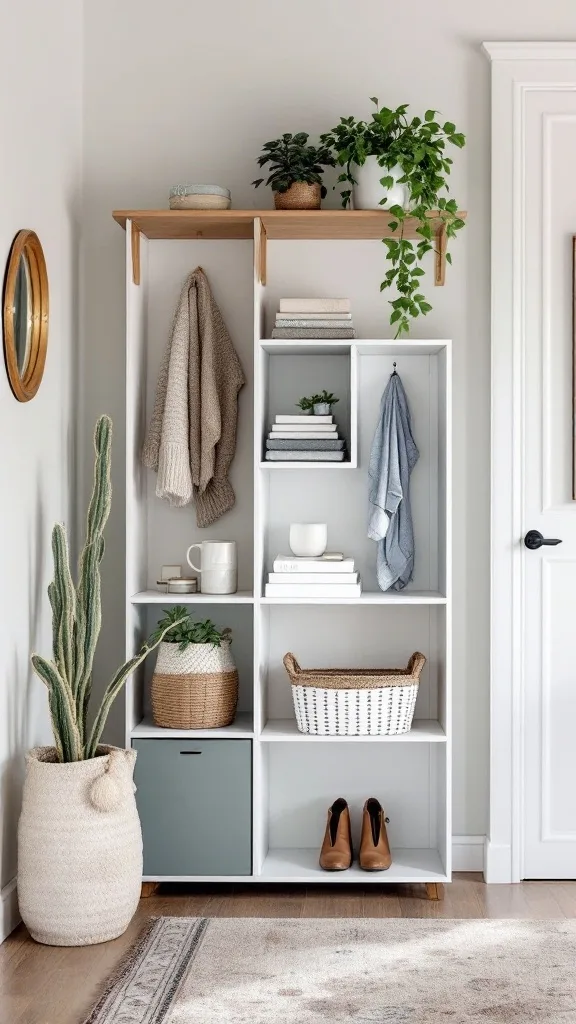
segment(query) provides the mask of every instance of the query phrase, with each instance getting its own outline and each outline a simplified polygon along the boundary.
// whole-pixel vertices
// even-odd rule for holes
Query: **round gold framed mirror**
[[[47,270],[41,243],[34,231],[22,230],[16,236],[11,249],[4,282],[3,311],[4,352],[9,381],[15,397],[22,402],[29,401],[37,392],[43,376],[47,349],[49,316],[49,296]]]

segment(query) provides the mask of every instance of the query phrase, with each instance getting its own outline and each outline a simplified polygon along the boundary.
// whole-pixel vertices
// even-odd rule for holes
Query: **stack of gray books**
[[[348,340],[356,338],[352,320],[350,299],[344,298],[326,298],[322,299],[306,298],[285,298],[280,300],[280,309],[276,316],[275,326],[272,332],[272,338],[289,340],[306,339]]]
[[[339,462],[345,459],[345,441],[339,437],[337,427],[332,415],[281,414],[276,417],[266,441],[266,461],[294,461]]]

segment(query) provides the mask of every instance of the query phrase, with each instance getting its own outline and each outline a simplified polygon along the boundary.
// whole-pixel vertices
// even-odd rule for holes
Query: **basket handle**
[[[297,677],[302,671],[295,657],[292,653],[289,652],[284,655],[283,663],[290,678]]]
[[[422,669],[426,663],[426,658],[421,652],[415,652],[409,660],[407,668],[408,673],[417,680],[419,679]]]

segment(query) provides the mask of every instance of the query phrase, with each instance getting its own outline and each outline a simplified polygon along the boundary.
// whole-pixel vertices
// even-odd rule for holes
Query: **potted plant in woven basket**
[[[33,668],[46,686],[55,745],[35,748],[27,756],[22,810],[18,830],[18,896],[21,915],[33,938],[42,943],[67,946],[85,945],[113,939],[124,932],[136,910],[140,894],[142,870],[142,836],[134,796],[133,774],[136,752],[102,744],[101,737],[111,705],[130,674],[162,640],[162,633],[143,645],[139,652],[116,671],[89,726],[88,715],[92,685],[92,666],[101,625],[100,565],[104,552],[103,533],[111,508],[111,482],[110,478],[112,423],[106,415],[97,422],[94,441],[96,454],[93,492],[88,510],[86,539],[79,558],[77,587],[72,580],[65,527],[57,523],[51,533],[55,575],[48,589],[53,615],[53,660],[33,654]]]
[[[184,729],[208,729],[228,726],[235,719],[238,697],[238,675],[231,651],[231,629],[219,630],[211,620],[193,621],[184,607],[176,606],[166,611],[152,638],[159,641],[158,657],[152,681],[152,711],[155,724],[161,727]]]
[[[271,172],[265,183],[273,188],[276,209],[319,209],[327,191],[322,182],[323,167],[335,165],[335,159],[329,146],[323,145],[316,147],[308,145],[308,134],[303,132],[295,135],[285,134],[279,139],[268,142],[263,146],[263,151],[257,162],[261,168],[269,163]],[[263,177],[252,182],[256,188],[265,181]]]

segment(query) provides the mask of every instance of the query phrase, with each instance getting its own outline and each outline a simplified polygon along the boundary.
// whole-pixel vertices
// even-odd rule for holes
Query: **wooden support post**
[[[446,266],[446,256],[447,240],[446,227],[443,222],[436,233],[435,271],[435,280],[434,282],[436,286],[444,286],[445,282]]]
[[[256,229],[255,235],[254,254],[255,276],[260,284],[266,285],[266,255],[267,237],[265,228],[261,219],[257,218],[258,223]]]
[[[136,285],[140,285],[140,231],[132,221],[131,228],[131,247],[132,261],[133,283]]]
[[[147,898],[152,896],[156,894],[160,887],[160,882],[148,882],[142,882],[141,887],[141,898]]]
[[[427,899],[431,900],[436,901],[442,900],[444,896],[444,892],[443,887],[441,883],[426,883],[426,891]]]

